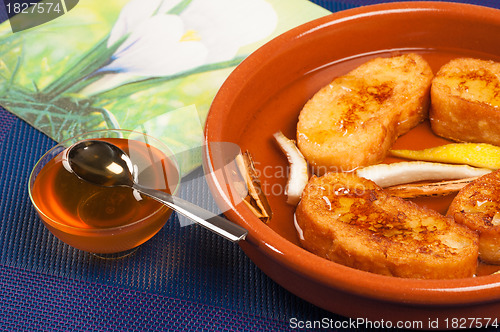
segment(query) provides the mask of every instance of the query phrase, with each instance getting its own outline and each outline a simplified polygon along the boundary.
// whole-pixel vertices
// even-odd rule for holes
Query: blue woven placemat
[[[340,0],[342,1],[334,0],[311,0],[315,3],[330,11],[334,12],[351,8],[382,3],[401,2],[409,2],[413,0],[386,0],[382,1],[378,0]],[[500,8],[500,1],[496,0],[447,0],[447,2],[464,3],[479,5],[495,8]],[[434,1],[436,0],[429,0]]]

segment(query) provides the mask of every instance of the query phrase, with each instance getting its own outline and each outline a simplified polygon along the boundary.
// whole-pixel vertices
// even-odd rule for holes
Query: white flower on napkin
[[[115,78],[109,75],[84,89],[83,93],[91,93],[105,85],[115,85],[134,76],[151,77],[175,75],[208,64],[228,61],[234,58],[241,47],[258,41],[268,36],[275,30],[277,23],[277,15],[271,5],[264,0],[194,0],[190,1],[172,0],[132,0],[122,10],[109,36],[108,47],[129,34],[113,55],[109,64],[98,71],[116,73]],[[188,4],[179,14],[172,13],[182,4]]]
[[[193,40],[185,40],[183,37],[185,33],[182,19],[176,15],[155,15],[138,26],[112,56],[112,62],[108,65],[102,68],[101,71],[125,72],[136,75],[145,76],[161,76],[172,75],[178,72],[185,71],[204,64],[206,58],[208,53],[207,47],[199,41]]]

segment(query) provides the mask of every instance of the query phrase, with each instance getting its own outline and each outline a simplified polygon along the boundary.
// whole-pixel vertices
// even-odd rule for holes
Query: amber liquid
[[[82,180],[64,168],[62,160],[62,152],[43,167],[34,182],[32,190],[32,197],[35,204],[41,212],[42,219],[50,230],[63,241],[77,248],[91,252],[102,253],[117,252],[130,249],[144,242],[153,236],[163,225],[172,211],[160,203],[129,188],[121,187],[108,188],[97,186]],[[146,186],[170,192],[169,185],[176,185],[179,176],[176,167],[160,150],[140,141],[116,138],[106,138],[105,140],[117,145],[131,157],[133,164],[137,166],[137,182]]]

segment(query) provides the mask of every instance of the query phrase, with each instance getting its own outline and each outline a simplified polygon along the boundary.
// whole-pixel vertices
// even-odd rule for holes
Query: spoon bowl
[[[77,143],[66,150],[63,159],[63,166],[70,172],[72,172],[80,178],[91,183],[105,187],[122,186],[132,186],[134,181],[133,178],[133,166],[131,161],[124,151],[115,145],[108,142],[96,140],[86,140]]]

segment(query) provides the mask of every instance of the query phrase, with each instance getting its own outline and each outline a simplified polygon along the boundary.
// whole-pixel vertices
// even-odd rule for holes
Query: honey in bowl
[[[129,188],[123,187],[103,187],[92,184],[80,179],[74,174],[66,169],[63,164],[63,147],[58,153],[44,165],[37,165],[30,180],[30,195],[33,203],[46,227],[62,241],[74,247],[85,251],[102,254],[123,252],[135,248],[155,235],[163,226],[171,214],[171,210],[162,204]],[[136,181],[142,185],[172,193],[177,186],[179,175],[175,162],[154,146],[138,140],[122,138],[98,138],[116,145],[129,155],[136,169]]]

